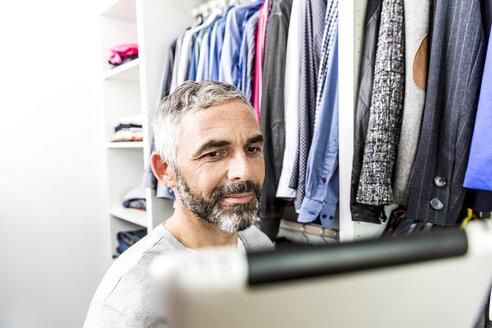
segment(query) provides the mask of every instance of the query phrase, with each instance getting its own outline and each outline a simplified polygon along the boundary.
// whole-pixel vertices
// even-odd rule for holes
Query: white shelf
[[[106,2],[106,7],[101,11],[101,15],[104,16],[137,24],[136,23],[136,0],[111,0]]]
[[[144,145],[144,142],[110,142],[106,144],[106,148],[111,149],[143,149]]]
[[[139,82],[139,70],[140,62],[138,58],[129,62],[116,67],[104,72],[103,77],[104,79],[108,80],[112,79],[116,80],[120,80],[134,82]]]
[[[118,208],[113,208],[109,210],[109,214],[122,220],[123,220],[139,225],[143,227],[147,227],[147,216],[146,211],[139,210],[135,209],[120,207],[116,207]]]

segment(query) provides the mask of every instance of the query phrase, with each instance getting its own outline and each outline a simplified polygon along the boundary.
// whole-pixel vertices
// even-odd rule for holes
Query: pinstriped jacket
[[[407,217],[444,226],[448,226],[456,224],[465,194],[463,183],[468,158],[485,55],[485,42],[480,7],[480,0],[437,0],[434,22],[426,99],[419,143],[411,181]]]

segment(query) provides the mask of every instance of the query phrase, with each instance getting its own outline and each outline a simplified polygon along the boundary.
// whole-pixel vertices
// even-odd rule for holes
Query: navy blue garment
[[[141,239],[147,235],[147,229],[139,229],[141,230],[117,232],[117,237],[118,245],[116,251],[117,252],[113,255],[113,259],[118,257],[125,251],[130,247],[136,243]]]
[[[411,181],[407,216],[411,218],[443,226],[450,226],[456,224],[465,196],[463,184],[470,147],[484,62],[486,44],[484,36],[479,0],[448,0],[437,2],[432,37],[426,98],[419,143]]]

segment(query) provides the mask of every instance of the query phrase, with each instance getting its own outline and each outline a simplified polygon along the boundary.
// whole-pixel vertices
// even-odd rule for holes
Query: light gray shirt
[[[149,267],[154,259],[158,256],[171,251],[189,250],[182,244],[161,224],[148,235],[123,253],[113,264],[107,272],[100,284],[91,302],[84,326],[85,328],[100,327],[153,327],[155,318],[154,311],[155,305],[153,297],[153,286],[152,279],[149,274]],[[253,226],[239,233],[239,238],[247,252],[262,249],[274,250],[273,243],[257,228]]]

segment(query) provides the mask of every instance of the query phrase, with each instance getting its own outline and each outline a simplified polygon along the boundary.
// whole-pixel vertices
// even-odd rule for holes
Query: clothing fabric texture
[[[160,90],[159,98],[157,102],[157,107],[163,98],[169,95],[171,87],[173,69],[175,58],[176,47],[178,39],[178,37],[171,42],[169,46],[168,51],[164,65],[163,70],[161,81],[161,86]]]
[[[281,172],[285,142],[284,99],[285,58],[292,0],[275,0],[272,5],[268,25],[267,37],[268,41],[265,48],[263,79],[260,121],[260,128],[265,141],[263,151],[265,163],[265,178],[260,199],[260,229],[270,237],[276,237],[285,205],[285,200],[276,198],[276,191]]]
[[[330,230],[333,226],[335,215],[338,211],[339,189],[338,153],[339,145],[339,122],[338,118],[339,114],[338,97],[338,35],[336,25],[335,29],[333,46],[330,50],[329,63],[323,84],[323,91],[320,99],[320,109],[319,120],[315,126],[312,145],[309,153],[306,177],[306,194],[302,204],[298,219],[299,222],[308,223],[315,221],[319,215],[322,226]]]
[[[208,75],[204,79],[219,80],[219,67],[221,56],[224,39],[224,34],[228,12],[231,10],[232,6],[228,6],[225,10],[222,17],[213,24],[213,28],[211,32],[210,38],[211,44],[210,42],[209,66],[208,64],[209,70]]]
[[[231,84],[237,87],[239,86],[240,73],[239,68],[239,62],[241,43],[242,41],[245,24],[252,15],[260,9],[262,3],[260,0],[253,3],[235,6],[229,12],[227,16],[224,34],[224,39],[221,57],[219,64],[219,81]]]
[[[256,42],[257,31],[260,11],[258,11],[249,18],[245,25],[242,42],[241,45],[239,61],[239,69],[240,73],[239,88],[250,102],[253,103],[253,95],[255,75],[254,68],[255,64]]]
[[[465,195],[463,184],[472,135],[485,54],[485,44],[479,0],[461,1],[457,0],[437,1],[433,27],[428,81],[425,106],[417,154],[412,175],[407,214],[409,218],[432,223],[442,226],[448,226],[456,224]]]
[[[321,110],[321,104],[325,81],[329,63],[329,57],[332,52],[335,40],[335,34],[337,30],[338,16],[338,0],[327,0],[327,6],[325,15],[324,28],[321,46],[321,53],[318,77],[316,96],[316,103],[315,126]]]
[[[305,30],[302,46],[300,90],[300,105],[299,134],[297,154],[292,174],[289,183],[289,187],[297,191],[294,203],[297,211],[299,211],[305,194],[305,175],[307,164],[307,160],[312,140],[314,126],[316,107],[317,79],[321,55],[321,46],[324,28],[325,15],[327,4],[326,0],[317,1],[311,0],[307,0],[305,11]]]
[[[358,203],[376,206],[393,203],[392,183],[393,171],[398,146],[405,87],[405,53],[403,0],[382,0],[381,18],[376,55],[376,60],[368,128],[360,177],[357,198]]]
[[[300,69],[302,52],[301,44],[304,33],[304,16],[306,0],[293,0],[289,26],[286,54],[284,96],[285,145],[283,163],[276,194],[277,197],[290,200],[296,197],[296,190],[289,188],[289,183],[297,153],[299,128],[299,119],[298,115],[299,101],[299,82],[301,75]]]
[[[490,144],[492,140],[492,46],[491,39],[489,38],[484,70],[482,79],[477,111],[474,126],[469,158],[463,186],[467,188],[492,191],[492,148]]]
[[[432,4],[432,0],[404,0],[405,50],[405,73],[406,71],[405,83],[404,102],[400,136],[394,173],[393,188],[393,202],[404,205],[407,204],[410,183],[409,182],[417,149],[419,138],[425,99],[425,88],[427,80],[428,56],[428,38],[430,23],[430,16]]]
[[[183,34],[178,37],[178,38],[176,42],[176,46],[174,55],[174,59],[172,72],[171,79],[170,92],[172,92],[178,85],[178,75],[179,59],[181,55],[181,50],[184,34]]]
[[[193,48],[194,44],[199,32],[203,29],[207,27],[214,21],[216,16],[218,16],[219,12],[214,12],[208,17],[206,22],[192,27],[184,34],[181,46],[181,52],[179,57],[176,57],[178,62],[177,78],[176,82],[178,87],[180,85],[187,79],[193,54]]]
[[[382,0],[368,0],[366,10],[365,23],[364,28],[365,32],[359,78],[359,86],[354,121],[354,150],[352,168],[350,206],[353,221],[362,221],[372,223],[380,223],[380,219],[384,217],[384,210],[383,206],[374,206],[357,203],[356,199],[359,183],[360,174],[363,158],[368,126],[371,101],[372,94],[377,43],[379,31]]]
[[[465,206],[473,209],[477,211],[488,212],[492,211],[492,192],[487,190],[467,189],[466,192],[467,194],[465,198]],[[489,40],[490,44],[490,31],[492,24],[492,0],[482,0],[482,17],[484,29],[485,36],[485,40]]]
[[[124,252],[112,265],[101,282],[93,298],[85,321],[84,328],[108,327],[137,328],[154,327],[156,316],[154,311],[156,302],[152,281],[149,275],[149,266],[157,256],[175,251],[193,251],[182,244],[161,224],[148,235]],[[264,249],[270,250],[274,248],[269,239],[254,226],[239,233],[239,237],[247,252]]]
[[[116,119],[112,124],[114,133],[111,138],[111,142],[128,142],[143,141],[143,132],[142,119],[141,115],[131,115]]]
[[[195,40],[192,46],[192,53],[191,58],[188,69],[187,80],[195,80],[196,78],[197,71],[198,67],[199,53],[201,48],[201,44],[203,39],[203,29],[196,34],[196,36]]]
[[[140,240],[147,235],[147,229],[138,229],[140,230],[128,231],[122,231],[117,233],[117,237],[118,245],[114,254],[113,255],[113,259],[114,259],[120,256],[121,254]]]
[[[260,124],[260,111],[262,91],[263,72],[264,50],[266,42],[266,35],[267,23],[269,15],[271,0],[265,0],[260,9],[259,19],[258,23],[257,32],[256,44],[255,63],[255,77],[254,88],[253,103],[253,107],[256,112],[257,116],[258,124]]]
[[[210,37],[212,27],[210,27],[205,30],[202,41],[199,54],[200,53],[197,66],[197,73],[196,71],[195,81],[201,81],[205,79],[205,74],[208,74],[209,68],[208,66],[209,62]]]

